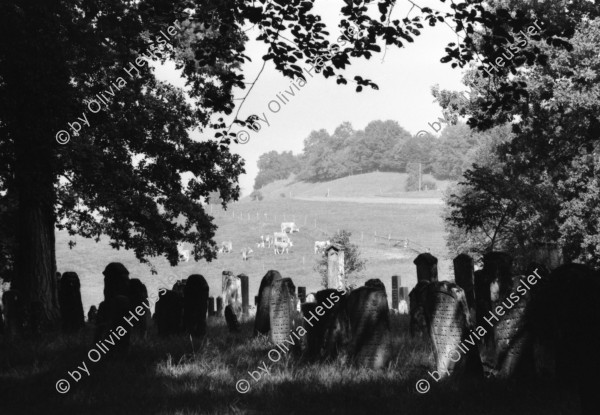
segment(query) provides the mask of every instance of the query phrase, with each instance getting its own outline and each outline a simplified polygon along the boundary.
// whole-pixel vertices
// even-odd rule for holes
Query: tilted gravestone
[[[223,295],[226,321],[230,331],[239,331],[239,324],[242,313],[242,303],[241,282],[241,278],[231,275],[224,275],[224,288]]]
[[[464,291],[456,284],[444,281],[431,283],[427,288],[426,315],[431,339],[433,346],[436,363],[436,370],[440,379],[458,372],[463,374],[466,367],[472,373],[482,374],[481,365],[479,359],[479,352],[477,347],[478,339],[474,334],[469,332],[473,325]]]
[[[424,281],[434,282],[438,280],[438,275],[437,264],[438,262],[437,258],[429,253],[422,253],[417,256],[413,262],[416,266],[417,272],[417,282]]]
[[[469,307],[470,309],[475,307],[474,278],[474,260],[468,255],[463,253],[454,258],[453,263],[455,279],[455,283],[462,288],[465,293]]]
[[[238,277],[240,279],[241,283],[242,305],[242,311],[243,315],[247,317],[249,313],[249,278],[247,275],[243,274],[239,274]]]
[[[60,279],[59,284],[59,304],[62,323],[62,328],[64,332],[76,332],[84,326],[84,314],[80,290],[80,281],[78,275],[74,272],[65,272]]]
[[[295,301],[295,286],[290,278],[285,278],[273,281],[271,289],[269,317],[270,315],[271,341],[275,344],[282,344],[284,340],[288,339],[293,328],[294,315],[296,310]]]
[[[206,333],[206,322],[208,301],[209,287],[204,277],[199,274],[193,274],[188,277],[184,290],[183,313],[183,320],[186,331],[193,336],[204,336]]]
[[[392,348],[388,302],[385,290],[378,287],[370,287],[364,286],[350,292],[347,302],[347,314],[349,319],[351,336],[348,348],[349,356],[360,366],[373,369],[379,369],[387,366],[391,358]]]
[[[399,278],[397,275],[393,275],[395,276],[392,276],[392,309],[397,310],[398,310],[399,306],[399,293],[398,289],[399,285]]]
[[[270,308],[272,285],[274,281],[281,280],[282,278],[279,272],[274,270],[269,270],[262,279],[259,290],[256,315],[255,319],[254,334],[255,336],[259,334],[267,335],[270,330]]]

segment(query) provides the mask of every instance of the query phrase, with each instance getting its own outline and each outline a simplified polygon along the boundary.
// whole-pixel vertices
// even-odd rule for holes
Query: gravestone
[[[478,370],[481,375],[481,365],[477,366],[479,352],[477,348],[478,339],[468,332],[472,326],[470,319],[468,304],[463,290],[456,284],[444,281],[432,283],[428,286],[426,312],[436,363],[436,370],[440,378],[451,376],[455,373],[463,373],[468,365],[471,372]],[[463,342],[468,337],[472,344]]]
[[[338,244],[331,244],[326,248],[327,264],[327,288],[332,289],[345,288],[345,278],[344,251],[342,246]]]
[[[474,260],[468,255],[463,253],[455,257],[453,261],[455,280],[456,284],[462,288],[465,293],[469,307],[470,308],[475,308],[474,275]]]
[[[370,279],[365,282],[364,286],[367,287],[376,288],[374,289],[383,290],[385,293],[385,286],[383,282],[379,279]]]
[[[157,328],[159,336],[167,336],[177,334],[181,332],[183,320],[183,298],[177,293],[171,290],[165,290],[163,291],[159,291],[159,298],[155,306],[155,311],[154,318]]]
[[[249,278],[247,275],[243,274],[239,274],[238,277],[240,279],[241,283],[242,305],[242,311],[243,315],[247,317],[249,313]]]
[[[495,360],[492,375],[499,378],[507,378],[525,374],[533,370],[533,344],[529,321],[529,307],[531,303],[531,291],[523,288],[520,292],[516,291],[519,286],[526,287],[521,283],[527,277],[514,275],[510,287],[501,287],[500,291],[508,294],[492,303],[492,308],[499,321],[488,317],[493,324]],[[496,312],[499,306],[501,311]]]
[[[267,335],[270,330],[270,308],[272,285],[274,281],[281,280],[282,278],[279,272],[274,270],[269,270],[262,279],[260,284],[258,296],[257,309],[253,334],[255,336],[259,334]]]
[[[399,282],[398,283],[399,278],[397,275],[393,275],[395,276],[392,276],[392,309],[394,310],[398,310],[399,308],[399,293],[398,289],[399,285],[398,286]]]
[[[223,300],[221,296],[218,296],[216,299],[216,314],[217,316],[221,316],[223,313]]]
[[[270,304],[270,309],[269,311],[271,332],[270,339],[275,344],[282,344],[284,340],[288,339],[293,328],[293,321],[296,308],[295,305],[295,286],[290,278],[285,278],[273,281],[271,289]]]
[[[183,298],[184,297],[184,293],[185,287],[187,280],[183,279],[176,281],[172,288],[172,290]]]
[[[211,316],[215,316],[215,301],[214,297],[209,297],[208,300],[208,315]]]
[[[404,300],[408,302],[409,300],[409,292],[408,287],[400,287],[399,290],[399,294],[400,300]]]
[[[254,297],[255,301],[255,307],[257,307],[259,302],[259,296],[257,295]]]
[[[150,325],[151,315],[150,309],[143,304],[149,305],[148,294],[146,286],[137,278],[129,280],[128,295],[130,303],[130,309],[137,318],[140,320],[136,322],[136,318],[132,318],[131,323],[135,326],[131,327],[131,331],[141,336],[145,336]],[[135,312],[137,307],[141,307],[140,313]],[[138,315],[142,314],[142,316]]]
[[[241,282],[240,278],[232,275],[231,273],[227,274],[223,273],[224,281],[224,285],[223,298],[224,302],[223,306],[225,307],[224,313],[228,327],[229,327],[230,331],[239,331],[239,324],[242,314],[242,303]]]
[[[108,264],[103,272],[104,278],[104,299],[106,300],[114,296],[119,295],[128,296],[129,272],[122,263],[114,262]]]
[[[326,289],[310,295],[315,299],[309,304],[315,304],[315,313],[304,317],[306,325],[312,324],[321,342],[319,349],[323,357],[334,359],[341,353],[346,351],[347,346],[350,341],[350,324],[346,308],[347,298],[348,298],[347,291],[340,291],[333,289]]]
[[[199,274],[193,274],[188,277],[184,288],[183,317],[184,327],[189,334],[195,337],[205,336],[206,332],[206,322],[208,301],[209,287],[204,277]]]
[[[563,255],[562,250],[558,244],[553,242],[538,242],[534,244],[533,258],[534,262],[542,264],[548,268],[551,271],[555,269],[564,263]]]
[[[417,282],[424,281],[434,282],[438,280],[437,264],[438,262],[437,258],[429,253],[422,253],[417,256],[413,262],[416,266],[417,272]]]
[[[94,324],[96,323],[98,310],[96,306],[94,305],[92,305],[89,310],[87,316],[88,320],[86,320],[90,323]]]
[[[106,340],[114,342],[114,346],[111,346],[107,353],[111,355],[122,355],[126,354],[129,348],[130,332],[127,328],[131,328],[127,323],[124,318],[129,317],[130,305],[129,298],[125,295],[113,295],[100,303],[97,320],[97,327],[94,342],[97,343],[101,341],[106,345]],[[113,334],[120,325],[127,331],[123,336],[117,337]]]
[[[420,280],[408,295],[409,299],[410,333],[412,337],[419,335],[428,337],[428,329],[426,315],[427,289],[430,283],[428,280]]]
[[[348,349],[349,355],[359,366],[374,369],[379,369],[388,365],[392,354],[392,338],[390,329],[388,300],[385,289],[364,286],[350,292],[347,303],[347,313],[349,318],[351,337]]]
[[[306,302],[306,287],[300,287],[299,285],[298,290],[298,298],[301,304]]]
[[[74,272],[65,272],[60,279],[59,284],[59,303],[63,332],[76,332],[84,326],[84,314],[80,290],[80,281],[78,275]]]

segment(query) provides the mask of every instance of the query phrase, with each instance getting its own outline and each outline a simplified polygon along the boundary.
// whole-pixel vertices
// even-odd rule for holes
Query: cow
[[[242,255],[242,259],[243,261],[247,261],[249,258],[251,253],[253,253],[253,251],[252,249],[248,247],[241,250]]]
[[[315,254],[319,253],[323,253],[327,247],[328,246],[330,245],[330,241],[328,240],[326,241],[315,241],[314,246],[314,252]]]
[[[299,229],[294,222],[282,222],[281,225],[281,232],[285,232],[287,233],[289,229],[289,233],[298,232],[299,232]]]
[[[276,254],[289,253],[289,248],[294,246],[291,240],[286,241],[288,242],[275,242],[274,245],[274,253]]]
[[[257,242],[256,244],[257,248],[265,248],[265,243],[263,239],[261,242]]]
[[[266,235],[264,241],[267,247],[270,248],[272,247],[274,241],[274,237],[271,235]]]
[[[184,244],[180,242],[180,243],[177,244],[177,248],[179,256],[179,258],[185,261],[186,262],[188,262],[190,258],[190,250],[188,250],[184,249]]]
[[[233,248],[233,245],[231,241],[223,241],[221,242],[221,246],[219,249],[219,253],[228,253],[232,252]]]

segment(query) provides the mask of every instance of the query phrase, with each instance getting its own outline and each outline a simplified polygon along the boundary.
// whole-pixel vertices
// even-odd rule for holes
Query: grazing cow
[[[299,229],[294,222],[282,222],[281,225],[281,232],[289,233],[298,232],[299,232]]]
[[[242,259],[243,261],[247,261],[249,258],[251,253],[253,253],[253,251],[252,249],[248,247],[241,250],[242,255]]]
[[[134,311],[134,315],[138,315],[142,314],[138,322],[136,319],[132,319],[130,323],[134,325],[132,331],[138,332],[143,337],[145,337],[151,319],[150,312],[150,304],[148,298],[148,294],[146,286],[138,279],[131,279],[129,283],[128,297],[130,301],[131,311]],[[141,305],[143,312],[141,313],[135,312],[135,309]]]
[[[190,250],[184,249],[184,244],[180,242],[180,243],[177,244],[177,248],[180,259],[185,260],[183,261],[188,262],[190,258]]]
[[[289,253],[289,248],[294,246],[291,240],[287,241],[289,242],[275,242],[274,245],[274,253],[276,254]]]
[[[219,249],[219,253],[228,253],[232,252],[233,248],[233,246],[232,241],[222,241]]]
[[[184,290],[183,315],[184,326],[187,332],[194,337],[204,336],[206,332],[206,323],[209,289],[208,284],[203,276],[199,274],[193,274],[188,277]]]
[[[88,322],[94,324],[96,323],[97,319],[98,310],[96,306],[94,305],[92,305],[89,310],[87,315],[88,317]]]
[[[260,242],[257,242],[256,244],[257,248],[265,248],[265,244],[264,240]]]
[[[328,240],[326,241],[315,241],[314,246],[314,254],[326,252],[325,251],[325,249],[330,245],[330,241]]]
[[[270,248],[272,247],[274,241],[274,237],[271,235],[266,235],[264,241],[267,247]]]
[[[84,314],[81,297],[80,288],[80,281],[78,275],[74,272],[65,272],[60,279],[59,284],[59,305],[62,324],[62,328],[64,332],[76,332],[84,326]]]
[[[154,318],[158,331],[158,336],[166,336],[179,333],[181,331],[183,314],[183,297],[174,291],[162,289],[159,292],[159,298],[156,304]]]

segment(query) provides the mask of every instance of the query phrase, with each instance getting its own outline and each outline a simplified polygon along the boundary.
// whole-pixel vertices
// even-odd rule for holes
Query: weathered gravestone
[[[417,282],[425,281],[434,282],[438,280],[438,274],[437,265],[438,261],[437,258],[429,253],[422,253],[417,256],[413,262],[416,266],[417,272]]]
[[[270,316],[270,324],[271,332],[270,339],[275,344],[280,344],[289,339],[291,331],[294,327],[293,322],[296,309],[295,290],[295,286],[290,278],[284,278],[273,281],[271,288],[269,316]]]
[[[68,332],[76,332],[84,326],[84,314],[80,290],[80,281],[78,275],[74,272],[65,272],[60,279],[59,284],[59,304],[63,331]]]
[[[129,317],[130,306],[130,302],[128,297],[124,295],[114,295],[101,302],[98,312],[97,323],[97,328],[94,343],[102,342],[106,347],[108,343],[106,341],[107,339],[115,343],[111,346],[108,354],[123,355],[128,351],[130,339],[130,333],[126,328],[130,328],[126,322],[124,317]],[[127,331],[124,335],[117,337],[113,332],[122,332],[118,327],[121,326]]]
[[[465,294],[469,307],[474,309],[475,305],[474,278],[474,260],[468,255],[463,253],[455,257],[453,261],[455,279],[455,283],[462,288]]]
[[[500,287],[499,291],[504,294],[497,300],[492,302],[492,314],[486,316],[488,320],[493,326],[494,349],[495,355],[493,369],[491,373],[494,377],[505,378],[531,373],[534,367],[533,356],[533,343],[529,319],[529,307],[531,303],[531,293],[522,282],[526,276],[513,276],[511,283],[508,287]]]
[[[269,270],[262,279],[259,289],[256,317],[255,316],[254,334],[255,336],[259,334],[267,335],[270,330],[270,309],[272,285],[274,281],[281,280],[282,278],[279,272],[274,270]]]
[[[426,315],[430,336],[433,346],[436,363],[437,380],[458,373],[465,373],[465,368],[472,374],[483,375],[477,346],[479,339],[477,334],[469,331],[473,325],[464,291],[456,284],[444,281],[431,283],[427,288]]]
[[[130,301],[130,308],[133,313],[134,317],[132,317],[130,321],[134,325],[131,331],[145,337],[149,326],[151,318],[151,312],[149,306],[148,294],[146,286],[138,279],[131,279],[129,282],[128,293],[128,297]],[[139,318],[137,321],[135,317]]]
[[[410,332],[411,336],[421,335],[426,336],[428,335],[427,324],[425,312],[425,309],[427,297],[427,289],[430,283],[428,280],[420,280],[409,294],[409,305],[410,327]]]
[[[360,366],[373,369],[379,369],[388,365],[392,352],[392,346],[389,319],[389,310],[387,297],[385,289],[364,286],[350,292],[346,305],[350,326],[350,342],[348,348],[349,356]]]
[[[154,317],[159,336],[167,336],[179,333],[181,332],[183,316],[183,298],[176,292],[169,290],[160,291],[160,295],[155,307],[155,313]]]
[[[476,325],[490,328],[486,320],[492,310],[492,303],[495,302],[509,294],[509,290],[512,285],[512,257],[508,254],[504,252],[489,252],[483,256],[483,269],[474,273],[475,281],[475,293]],[[496,343],[493,329],[487,331],[480,346],[480,353],[485,375],[491,375],[496,365]]]
[[[327,262],[327,288],[332,289],[340,289],[345,287],[345,278],[344,251],[342,246],[338,244],[331,244],[326,248]]]
[[[215,301],[214,297],[209,297],[208,300],[208,316],[215,316]]]
[[[346,312],[345,307],[347,297],[344,292],[333,289],[326,289],[313,294],[314,302],[307,302],[303,304],[303,326],[307,332],[306,350],[305,355],[309,358],[321,357],[334,358],[345,349],[349,341],[350,332],[349,327],[349,323]]]
[[[395,276],[392,276],[392,309],[397,311],[399,308],[399,294],[398,290],[399,284],[399,278],[397,275],[393,275]]]
[[[232,273],[227,274],[223,273],[224,281],[224,288],[223,292],[224,306],[225,308],[224,313],[227,324],[230,331],[238,331],[240,326],[239,323],[241,318],[242,310],[241,279],[231,274]]]
[[[242,306],[242,314],[247,317],[249,313],[249,277],[244,274],[239,274],[238,277],[240,279],[241,283]]]
[[[204,277],[199,274],[193,274],[188,277],[184,290],[183,313],[183,318],[184,326],[187,332],[194,337],[199,336],[204,336],[206,333],[206,323],[209,287]]]

